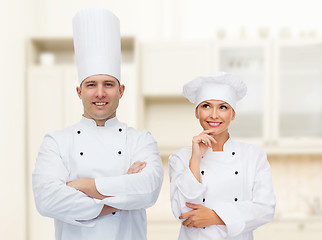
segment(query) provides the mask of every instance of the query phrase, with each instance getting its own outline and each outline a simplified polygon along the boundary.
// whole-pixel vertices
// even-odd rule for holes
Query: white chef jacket
[[[214,239],[218,240],[222,239],[235,240],[249,240],[253,239],[252,231],[258,227],[272,220],[274,215],[275,207],[275,197],[273,189],[270,167],[265,152],[258,148],[252,145],[235,141],[229,138],[223,148],[223,152],[214,152],[209,147],[200,163],[201,179],[201,183],[198,182],[192,173],[189,168],[189,161],[191,157],[192,151],[191,147],[182,149],[171,155],[169,159],[169,167],[171,195],[171,202],[172,210],[175,216],[180,221],[185,221],[178,218],[181,214],[193,210],[185,206],[186,201],[197,204],[202,204],[207,207],[214,210],[226,225],[214,225],[204,228],[191,228],[181,225],[179,239],[182,240]]]
[[[94,120],[83,117],[80,122],[63,130],[51,132],[45,136],[38,155],[32,181],[36,206],[41,214],[55,219],[55,230],[56,240],[82,240],[89,239],[93,240],[110,239],[124,240],[135,239],[146,239],[146,209],[155,203],[159,194],[163,178],[163,168],[156,143],[150,133],[144,130],[139,131],[129,127],[125,124],[118,121],[116,117],[107,121],[103,127],[97,126]],[[94,199],[73,188],[66,186],[66,183],[78,178],[95,178],[97,190],[102,194],[111,197],[100,200]],[[125,174],[130,166],[137,160],[148,162],[146,166],[139,174]],[[97,217],[105,204],[122,210],[105,216]]]

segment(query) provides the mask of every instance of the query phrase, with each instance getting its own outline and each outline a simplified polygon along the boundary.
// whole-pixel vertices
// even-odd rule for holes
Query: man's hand
[[[102,195],[97,191],[95,183],[95,179],[91,178],[79,178],[65,184],[68,186],[76,189],[93,198],[95,198],[101,200],[109,196],[106,196]]]
[[[127,174],[133,174],[141,172],[146,166],[147,163],[145,162],[137,161],[133,163],[130,167],[127,172]]]
[[[109,214],[114,213],[120,210],[107,205],[104,205],[104,206],[100,214],[98,215],[100,216],[104,216]]]
[[[211,209],[199,204],[186,203],[186,206],[193,209],[193,210],[183,214],[178,218],[181,219],[186,219],[182,224],[185,226],[198,228],[207,227],[211,225],[225,225],[225,224],[219,216]]]

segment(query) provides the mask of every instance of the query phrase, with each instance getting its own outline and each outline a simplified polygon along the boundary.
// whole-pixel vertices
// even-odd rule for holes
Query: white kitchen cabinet
[[[149,129],[158,143],[160,151],[163,156],[167,156],[173,152],[173,151],[183,147],[191,145],[192,136],[198,134],[202,130],[197,119],[195,117],[194,103],[193,105],[185,99],[180,97],[166,97],[162,98],[145,98],[145,117],[144,121],[145,125],[144,128]]]
[[[308,145],[322,145],[322,93],[322,41],[309,41],[293,42],[285,41],[283,42],[277,42],[275,46],[276,67],[275,80],[276,97],[273,111],[278,116],[275,122],[275,137],[283,142],[290,142],[293,144]]]
[[[270,44],[266,41],[260,41],[256,42],[215,42],[215,60],[216,58],[214,69],[230,73],[235,75],[246,83],[248,89],[246,97],[237,103],[237,112],[236,119],[232,122],[230,131],[232,135],[237,138],[249,138],[256,139],[260,142],[269,139],[269,131],[266,131],[270,124],[268,120],[269,116],[268,108],[270,107],[268,99],[270,91],[269,81],[270,59]]]
[[[202,74],[206,74],[210,71],[211,61],[211,47],[210,42],[203,42],[190,43],[176,42],[142,43],[140,47],[140,70],[142,94],[145,96],[172,95],[180,95],[182,90],[182,86],[187,82]]]
[[[64,72],[61,67],[46,67],[32,66],[28,68],[27,87],[28,91],[27,98],[27,132],[28,166],[28,184],[29,188],[28,225],[30,239],[35,240],[45,240],[54,239],[54,235],[53,220],[40,216],[35,207],[31,184],[31,177],[39,147],[46,132],[52,131],[63,127],[63,110],[64,87],[63,89]]]
[[[194,106],[185,99],[181,95],[183,85],[201,74],[207,74],[210,70],[212,62],[212,51],[210,42],[193,42],[189,43],[175,42],[141,43],[140,48],[140,66],[141,110],[140,127],[145,128],[151,131],[159,146],[162,155],[167,155],[174,150],[185,145],[190,144],[190,136],[200,131],[197,121],[194,117]]]
[[[83,113],[83,108],[82,103],[77,94],[76,86],[78,86],[78,76],[76,66],[70,65],[72,66],[66,66],[62,68],[63,74],[63,78],[62,80],[64,96],[63,97],[63,105],[62,109],[63,109],[62,115],[63,121],[63,127],[72,125],[73,124],[79,121],[81,117],[80,117]]]
[[[137,72],[136,68],[137,67],[132,64],[122,64],[121,75],[121,80],[123,85],[124,83],[125,87],[125,91],[121,99],[120,98],[119,106],[117,110],[117,116],[120,121],[125,123],[129,126],[134,127],[136,128],[138,124],[138,106],[137,101],[138,97],[137,90],[138,89],[137,82],[137,75],[136,77]]]
[[[194,105],[184,100],[181,93],[183,85],[197,76],[209,74],[219,71],[225,71],[233,74],[244,80],[248,87],[248,93],[244,99],[237,104],[237,115],[231,126],[231,133],[234,138],[259,145],[272,154],[289,153],[303,154],[308,153],[322,153],[322,97],[320,93],[322,89],[322,41],[308,42],[274,41],[270,40],[229,42],[230,41],[204,41],[185,43],[176,42],[142,43],[140,49],[140,71],[141,111],[139,123],[142,128],[146,128],[152,132],[159,144],[161,153],[165,156],[179,148],[190,145],[191,137],[198,132],[200,128],[194,118]]]

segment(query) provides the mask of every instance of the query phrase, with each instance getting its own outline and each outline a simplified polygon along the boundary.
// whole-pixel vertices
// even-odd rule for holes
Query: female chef
[[[196,106],[195,115],[203,129],[200,134],[192,138],[192,147],[182,149],[169,156],[169,167],[171,187],[171,204],[174,215],[182,224],[179,237],[180,240],[193,239],[235,239],[246,240],[253,239],[252,231],[258,227],[272,220],[274,215],[275,205],[275,196],[273,190],[270,168],[265,152],[255,146],[233,140],[229,133],[229,125],[236,115],[236,102],[245,96],[247,89],[245,83],[227,73],[223,72],[208,76],[201,76],[183,86],[183,95]]]

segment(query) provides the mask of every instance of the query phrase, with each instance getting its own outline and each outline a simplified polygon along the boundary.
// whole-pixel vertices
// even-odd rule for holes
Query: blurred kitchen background
[[[255,240],[275,239],[312,240],[322,239],[322,19],[320,0],[261,0],[104,0],[0,0],[0,75],[1,88],[0,101],[0,159],[1,163],[0,238],[10,240],[54,240],[53,220],[38,215],[35,209],[31,187],[31,175],[39,146],[45,133],[52,130],[60,129],[79,121],[82,111],[81,103],[76,94],[77,75],[74,61],[71,19],[78,10],[90,7],[106,7],[120,17],[122,38],[122,80],[127,87],[118,112],[119,119],[136,128],[149,130],[158,142],[165,169],[165,179],[158,203],[148,210],[148,240],[168,239],[177,239],[180,225],[172,216],[169,198],[169,183],[167,163],[168,156],[177,149],[190,145],[191,137],[201,131],[197,121],[194,117],[194,106],[181,96],[182,85],[197,76],[223,70],[236,74],[248,84],[248,95],[238,106],[237,117],[232,124],[231,133],[233,137],[259,146],[266,150],[272,171],[277,200],[275,220],[255,231]]]

